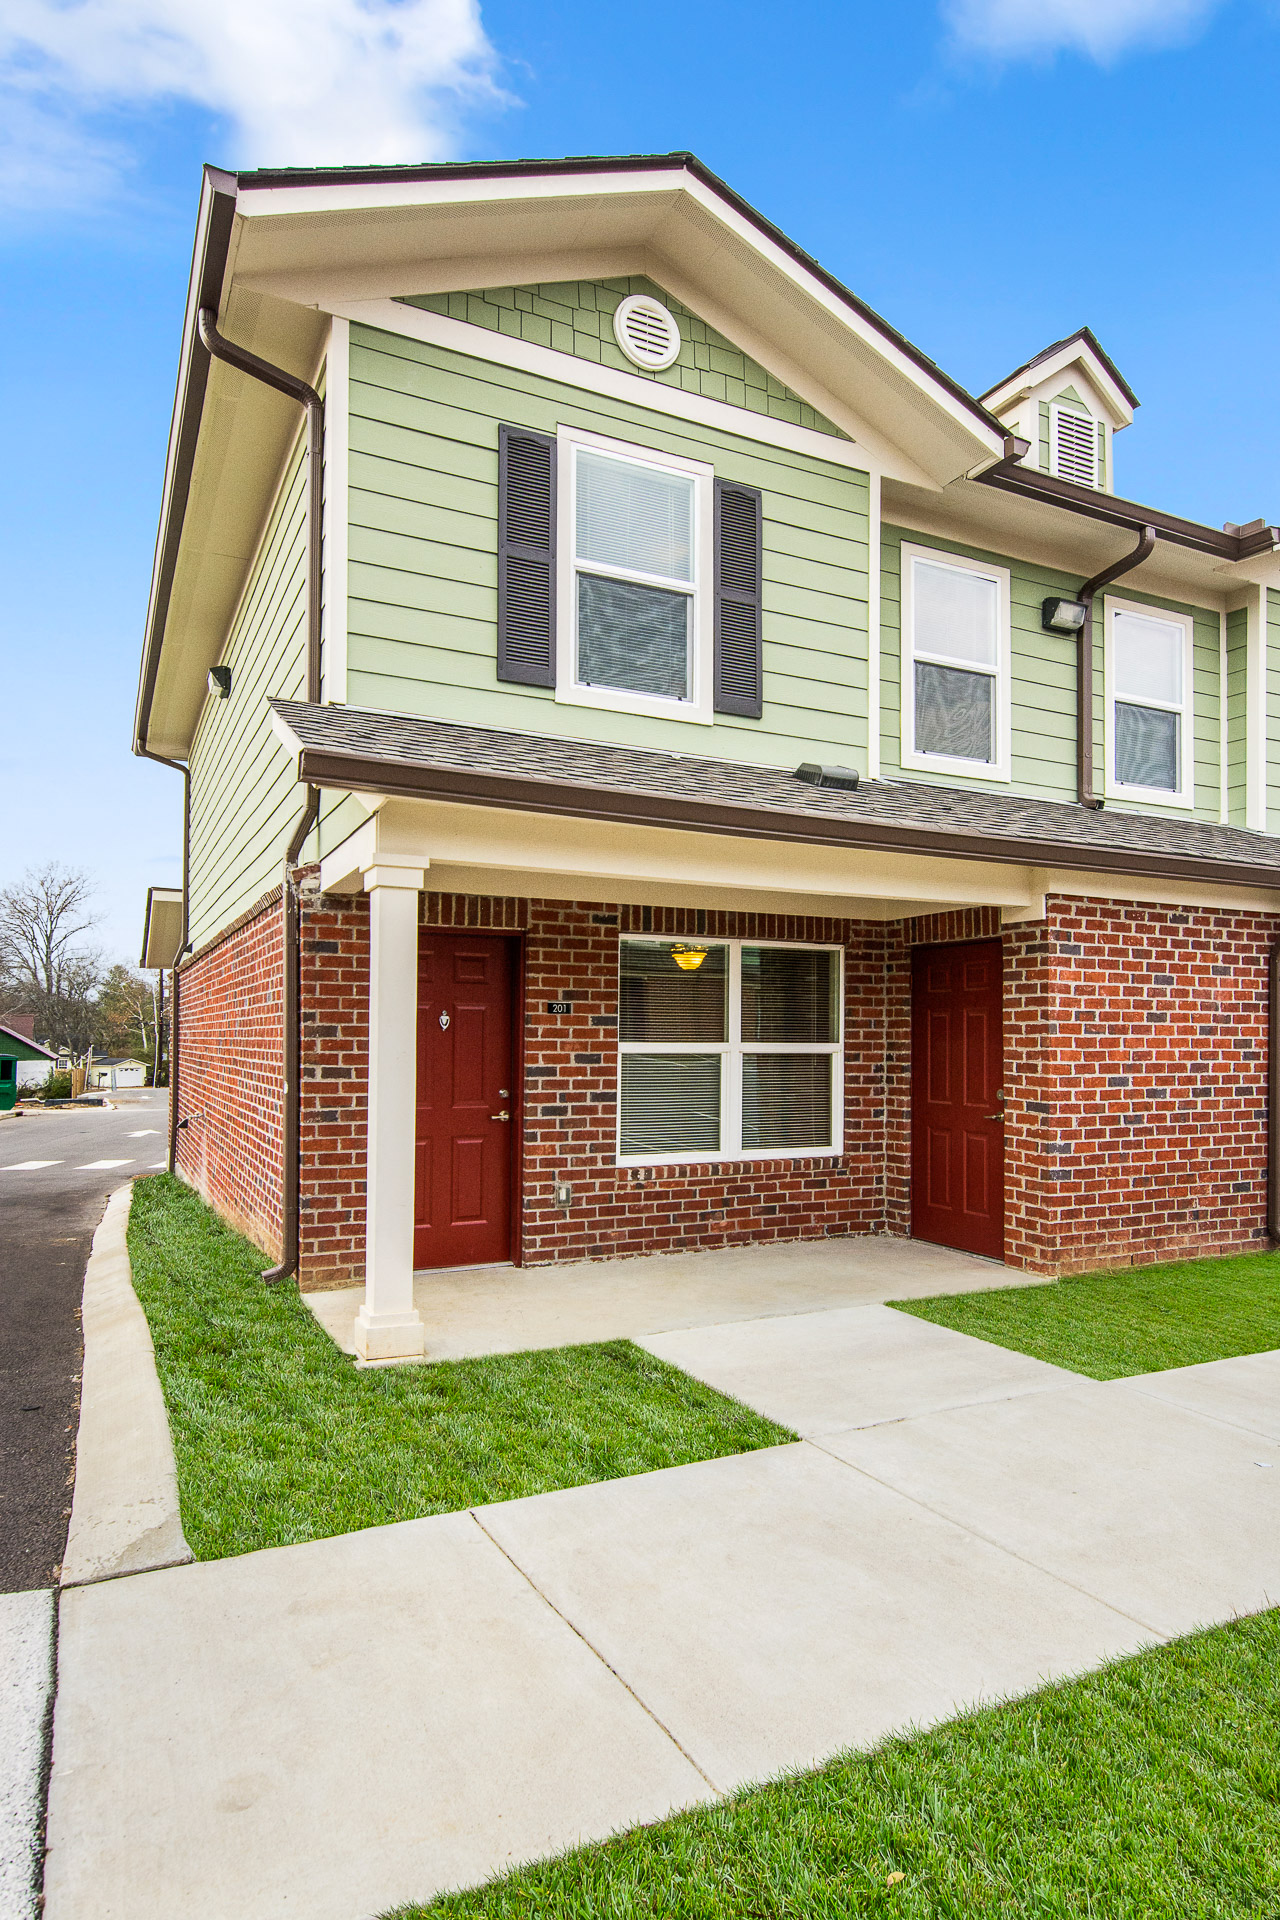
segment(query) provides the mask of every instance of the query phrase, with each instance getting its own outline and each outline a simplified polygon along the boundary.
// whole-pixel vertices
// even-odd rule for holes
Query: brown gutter
[[[972,477],[975,482],[1138,533],[1150,526],[1160,540],[1235,563],[1280,548],[1280,528],[1264,525],[1231,533],[1196,523],[1026,467],[1014,460],[1006,460]]]
[[[161,650],[185,519],[208,380],[209,358],[195,349],[198,310],[219,307],[234,223],[236,203],[235,177],[206,166],[203,180],[209,196],[209,215],[197,231],[193,254],[183,359],[179,372],[170,436],[171,452],[165,475],[165,494],[157,540],[135,721],[135,751],[145,752]]]
[[[1267,1154],[1267,1231],[1274,1244],[1280,1245],[1280,941],[1272,946],[1269,959],[1268,1031],[1269,1035]]]
[[[318,783],[308,784],[305,805],[295,825],[285,854],[282,884],[282,961],[283,983],[282,1032],[282,1250],[280,1262],[262,1274],[269,1285],[296,1273],[299,1255],[300,1132],[300,960],[297,898],[293,872],[319,810]],[[324,404],[316,390],[308,383],[225,338],[217,329],[215,308],[202,306],[197,317],[198,336],[209,354],[303,405],[307,420],[307,564],[305,669],[308,703],[319,704],[321,689],[321,622],[322,616]]]
[[[1087,610],[1077,637],[1077,768],[1079,805],[1089,810],[1100,810],[1104,803],[1094,790],[1094,766],[1093,670],[1094,650],[1093,602],[1096,591],[1144,563],[1154,549],[1157,537],[1154,527],[1145,526],[1134,551],[1101,571],[1081,586],[1077,597]]]
[[[510,810],[788,842],[1000,863],[1112,872],[1280,890],[1280,865],[1146,852],[1115,847],[1081,847],[1052,840],[1006,837],[968,832],[945,833],[933,828],[732,803],[708,802],[695,797],[583,786],[551,779],[479,773],[467,769],[436,767],[303,747],[298,756],[298,778],[318,786]]]

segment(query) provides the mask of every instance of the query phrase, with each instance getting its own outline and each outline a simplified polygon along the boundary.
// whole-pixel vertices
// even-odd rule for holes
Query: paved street
[[[75,1432],[81,1352],[79,1313],[85,1263],[107,1193],[128,1178],[163,1164],[167,1151],[167,1095],[148,1091],[119,1094],[117,1108],[78,1108],[0,1117],[0,1594],[53,1585],[63,1552],[71,1500],[70,1474]]]

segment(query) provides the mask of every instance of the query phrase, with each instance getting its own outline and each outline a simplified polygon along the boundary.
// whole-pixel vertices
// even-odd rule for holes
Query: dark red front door
[[[912,1217],[914,1237],[999,1259],[1004,1251],[1004,1166],[1002,997],[1002,951],[998,940],[972,944],[914,949],[912,960]]]
[[[510,942],[498,937],[425,931],[420,935],[419,963],[414,1264],[419,1268],[477,1264],[507,1260],[511,1251],[511,1145],[515,1115],[512,1037],[512,958]]]

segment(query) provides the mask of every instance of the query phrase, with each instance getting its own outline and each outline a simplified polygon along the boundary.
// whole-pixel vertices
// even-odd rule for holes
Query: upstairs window
[[[1065,405],[1055,403],[1050,406],[1050,450],[1051,472],[1057,477],[1094,489],[1102,487],[1100,451],[1102,430],[1098,422],[1089,414]]]
[[[931,550],[902,547],[903,642],[903,765],[915,769],[1008,779],[1009,699],[1009,577],[1006,570]]]
[[[1164,610],[1148,609],[1107,599],[1106,643],[1108,791],[1116,795],[1188,806],[1193,802],[1191,755],[1192,633],[1190,619]]]
[[[622,940],[620,953],[618,1158],[637,1163],[810,1155],[839,1152],[842,1131],[841,958],[840,949],[691,940]]]
[[[561,431],[560,453],[562,543],[558,687],[565,698],[618,710],[711,719],[713,600],[711,575],[713,474],[698,464]]]

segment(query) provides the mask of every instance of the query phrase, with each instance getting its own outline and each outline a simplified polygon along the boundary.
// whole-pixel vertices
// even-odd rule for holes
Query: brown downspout
[[[319,788],[307,786],[305,805],[292,833],[285,856],[282,885],[283,1002],[282,1203],[282,1250],[280,1262],[261,1275],[270,1284],[297,1273],[299,1254],[300,1124],[300,965],[298,907],[293,871],[319,810]],[[319,705],[322,595],[322,535],[324,404],[317,391],[306,382],[222,337],[217,328],[215,310],[202,306],[197,317],[198,336],[210,355],[253,377],[305,407],[307,418],[307,514],[308,540],[306,654],[306,700]]]
[[[1077,682],[1077,731],[1078,803],[1087,810],[1101,810],[1105,802],[1095,793],[1093,770],[1093,598],[1098,590],[1135,568],[1149,557],[1156,543],[1157,533],[1152,526],[1142,528],[1136,548],[1128,555],[1100,572],[1082,585],[1076,597],[1085,607],[1085,617],[1078,633]]]
[[[179,1038],[178,1021],[179,995],[179,968],[189,944],[190,769],[187,765],[153,752],[143,744],[136,749],[140,755],[181,773],[184,782],[183,807],[182,912],[179,946],[173,962],[173,989],[170,1009],[169,1078],[169,1127],[168,1172],[176,1173],[179,1085]],[[157,1040],[157,1059],[159,1052],[159,1034]]]
[[[1269,1056],[1268,1061],[1267,1181],[1267,1231],[1274,1245],[1280,1246],[1280,940],[1272,946],[1269,958],[1268,1007]]]

